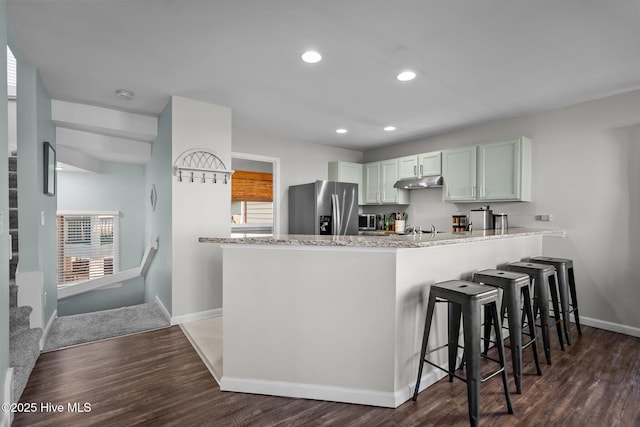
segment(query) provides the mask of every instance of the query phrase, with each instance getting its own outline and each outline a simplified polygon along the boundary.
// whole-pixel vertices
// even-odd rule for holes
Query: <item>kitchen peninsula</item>
[[[543,238],[565,235],[563,230],[514,228],[499,234],[491,230],[457,234],[370,236],[330,236],[286,235],[252,238],[200,238],[200,242],[220,244],[223,252],[223,352],[224,368],[220,386],[222,390],[347,402],[395,408],[410,398],[417,371],[426,305],[430,284],[453,279],[470,280],[474,272],[542,254]],[[440,345],[446,342],[446,305],[437,307],[432,332]],[[428,387],[444,375],[426,365],[421,387]],[[446,359],[446,349],[432,355],[442,364]]]

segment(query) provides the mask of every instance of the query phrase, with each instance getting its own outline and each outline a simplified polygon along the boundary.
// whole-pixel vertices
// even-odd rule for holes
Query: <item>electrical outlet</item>
[[[45,212],[43,211],[41,211],[41,225],[44,226],[45,224]]]
[[[552,220],[552,216],[549,214],[542,214],[536,216],[536,220],[541,221],[546,221],[544,222],[550,221]]]

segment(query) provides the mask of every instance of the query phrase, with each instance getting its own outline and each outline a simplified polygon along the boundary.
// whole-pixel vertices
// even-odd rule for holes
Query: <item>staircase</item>
[[[15,274],[18,263],[18,205],[17,182],[17,157],[13,154],[9,158],[9,199],[10,221],[10,233],[12,237],[12,258],[10,262],[10,297],[9,304],[10,308],[9,339],[10,367],[14,368],[13,385],[13,402],[18,402],[27,383],[32,370],[40,353],[40,341],[42,334],[42,328],[30,328],[30,315],[33,309],[29,306],[18,307],[18,288],[15,283]]]

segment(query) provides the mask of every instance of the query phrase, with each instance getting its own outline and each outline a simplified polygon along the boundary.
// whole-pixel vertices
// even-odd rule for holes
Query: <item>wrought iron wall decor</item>
[[[211,152],[203,149],[192,149],[184,152],[179,155],[174,164],[174,174],[181,183],[185,179],[191,182],[197,182],[205,183],[210,180],[214,185],[220,179],[224,184],[228,184],[230,176],[234,171],[228,170],[220,158]]]

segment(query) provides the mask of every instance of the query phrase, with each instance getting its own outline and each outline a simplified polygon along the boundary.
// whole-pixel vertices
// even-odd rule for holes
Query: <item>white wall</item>
[[[230,235],[230,218],[231,184],[224,184],[220,178],[217,184],[196,182],[191,183],[188,178],[179,183],[177,177],[172,177],[172,316],[180,316],[222,308],[222,287],[221,254],[220,249],[211,245],[199,243],[198,237]],[[200,148],[210,151],[217,155],[229,170],[231,165],[231,112],[228,108],[179,97],[172,97],[172,163],[186,150]],[[166,173],[170,174],[172,169],[167,169]]]
[[[638,309],[640,273],[636,265],[640,259],[640,230],[637,223],[640,204],[640,131],[640,90],[561,109],[498,121],[430,138],[375,150],[365,153],[365,161],[372,161],[526,135],[533,140],[533,167],[532,202],[493,204],[493,210],[508,213],[510,225],[563,228],[567,230],[567,238],[549,240],[544,247],[544,254],[574,259],[581,316],[594,325],[619,330],[640,336],[640,313]],[[467,211],[479,204],[446,204],[441,201],[441,190],[419,190],[411,192],[411,205],[408,210],[410,223],[424,226],[433,223],[442,228],[448,228],[451,214],[458,210]],[[553,222],[535,222],[536,214],[552,214]]]
[[[362,161],[362,153],[357,151],[272,137],[234,128],[233,133],[233,151],[236,152],[275,157],[280,159],[280,180],[279,184],[280,196],[280,232],[287,233],[288,227],[288,186],[306,183],[321,179],[328,179],[328,162],[339,160],[358,162]]]

